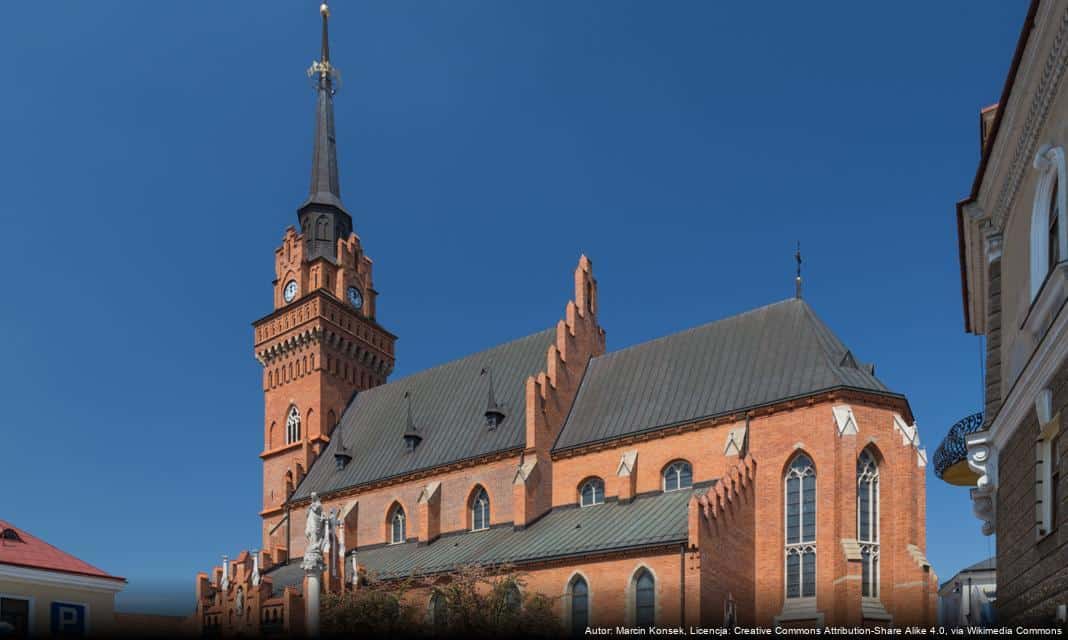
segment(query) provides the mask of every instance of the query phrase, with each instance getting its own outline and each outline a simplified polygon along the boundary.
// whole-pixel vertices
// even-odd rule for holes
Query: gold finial
[[[329,17],[329,8],[326,2],[323,2],[320,7],[320,13],[325,17]]]

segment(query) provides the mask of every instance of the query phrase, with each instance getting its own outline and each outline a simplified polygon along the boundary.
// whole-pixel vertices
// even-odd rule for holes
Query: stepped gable
[[[848,350],[803,299],[793,298],[592,359],[564,428],[556,442],[555,452],[655,429],[741,411],[763,405],[838,388],[853,388],[897,397],[873,373],[872,368],[842,365]]]

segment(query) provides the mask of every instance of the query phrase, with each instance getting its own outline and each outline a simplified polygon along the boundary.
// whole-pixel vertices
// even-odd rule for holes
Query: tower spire
[[[310,188],[308,203],[332,205],[341,208],[340,192],[336,148],[334,119],[333,98],[337,89],[338,72],[331,63],[329,57],[329,40],[328,27],[330,12],[328,5],[324,2],[319,8],[322,19],[322,34],[320,59],[313,62],[307,73],[314,82],[317,94],[316,125]]]
[[[310,184],[308,197],[298,210],[298,216],[309,248],[308,259],[324,257],[335,261],[336,240],[347,238],[352,231],[352,220],[341,201],[336,144],[333,98],[340,84],[340,74],[330,61],[329,38],[330,9],[325,1],[319,8],[322,24],[320,57],[311,64],[307,74],[314,84],[317,98],[315,132]]]
[[[802,260],[800,247],[800,243],[798,240],[795,258],[797,265],[796,269],[795,292],[795,296],[798,300],[802,298],[802,281],[801,272]]]

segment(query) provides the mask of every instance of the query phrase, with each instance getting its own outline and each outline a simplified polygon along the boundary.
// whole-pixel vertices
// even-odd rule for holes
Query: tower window
[[[692,469],[690,464],[685,461],[675,461],[663,470],[663,491],[672,491],[687,488],[692,486]]]
[[[604,503],[604,482],[599,478],[590,478],[581,485],[580,490],[580,506],[585,507]]]
[[[785,473],[786,574],[786,598],[815,597],[816,541],[815,535],[816,501],[816,475],[813,463],[808,456],[802,453],[796,456]]]
[[[301,437],[301,419],[299,411],[296,406],[292,406],[289,412],[286,423],[286,444],[291,444],[300,441]]]

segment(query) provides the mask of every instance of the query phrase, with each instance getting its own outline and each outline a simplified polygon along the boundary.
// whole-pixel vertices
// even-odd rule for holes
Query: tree
[[[369,633],[384,636],[408,636],[413,635],[479,637],[521,636],[530,637],[555,637],[561,635],[562,630],[552,610],[552,599],[542,594],[525,592],[526,576],[507,566],[488,568],[478,565],[466,565],[448,573],[429,577],[411,577],[400,580],[380,580],[373,576],[365,576],[359,587],[342,594],[326,594],[322,611],[323,631],[328,634]]]

